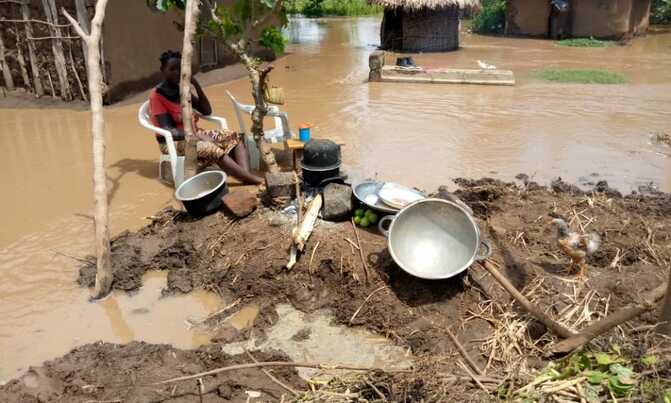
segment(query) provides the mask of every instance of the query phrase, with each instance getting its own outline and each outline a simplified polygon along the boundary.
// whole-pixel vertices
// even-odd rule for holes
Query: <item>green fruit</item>
[[[378,215],[372,212],[371,213],[367,215],[368,221],[369,219],[370,224],[377,224],[378,220]]]
[[[363,227],[368,227],[370,224],[369,219],[365,217],[363,217],[360,221],[360,226]]]
[[[361,217],[357,216],[355,216],[354,219],[355,224],[359,225],[361,221]]]
[[[364,215],[364,209],[363,209],[360,208],[355,210],[354,215],[356,217],[363,217]]]

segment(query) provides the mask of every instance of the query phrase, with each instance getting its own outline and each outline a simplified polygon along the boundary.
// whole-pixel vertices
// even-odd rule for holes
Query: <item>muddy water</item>
[[[651,133],[670,130],[671,74],[671,34],[661,33],[635,40],[630,46],[601,49],[560,48],[547,41],[462,35],[462,50],[445,54],[414,55],[415,60],[423,66],[474,68],[478,59],[515,72],[518,84],[513,87],[451,86],[366,83],[368,56],[378,42],[379,18],[294,20],[286,31],[290,40],[289,55],[276,63],[271,82],[286,89],[290,122],[294,128],[303,122],[311,122],[318,137],[337,136],[345,140],[344,157],[352,177],[373,176],[431,189],[458,176],[496,176],[507,180],[524,171],[543,183],[558,175],[574,182],[593,173],[626,191],[653,180],[663,190],[671,190],[671,150],[650,142]],[[0,145],[4,153],[0,161],[1,211],[5,212],[0,227],[0,362],[0,380],[14,376],[20,369],[66,352],[70,347],[97,339],[124,341],[134,338],[175,343],[186,348],[203,341],[183,328],[162,324],[162,340],[152,338],[151,329],[173,316],[160,316],[152,321],[132,319],[153,302],[136,296],[137,307],[120,295],[100,304],[86,304],[87,292],[75,286],[77,259],[91,253],[91,160],[87,113],[67,110],[23,110],[0,110]],[[136,228],[144,224],[144,217],[173,202],[170,189],[157,181],[156,148],[152,135],[136,124],[137,104],[106,109],[112,232]],[[609,86],[551,84],[533,79],[530,72],[543,67],[608,69],[627,75],[630,84]],[[211,86],[207,90],[217,114],[226,117],[233,128],[237,124],[225,92],[227,88],[244,101],[250,101],[246,79]],[[212,296],[196,294],[183,302],[174,318],[182,318],[216,309]]]

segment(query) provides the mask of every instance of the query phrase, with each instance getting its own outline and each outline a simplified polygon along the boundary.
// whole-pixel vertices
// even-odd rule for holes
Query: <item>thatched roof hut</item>
[[[388,50],[416,52],[420,51],[431,52],[455,50],[459,47],[459,8],[472,7],[479,5],[479,0],[370,0],[374,4],[382,5],[385,9],[381,29],[381,48]]]

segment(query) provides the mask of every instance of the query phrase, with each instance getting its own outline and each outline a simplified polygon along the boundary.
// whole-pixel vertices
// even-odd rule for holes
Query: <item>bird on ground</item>
[[[497,66],[488,64],[480,60],[477,60],[478,66],[479,64],[480,69],[487,70],[492,70],[497,68],[495,67]]]
[[[593,254],[599,249],[601,242],[600,236],[596,233],[583,234],[570,230],[569,226],[566,221],[560,218],[555,218],[550,222],[557,227],[557,239],[558,245],[563,252],[571,258],[571,262],[567,268],[567,273],[573,273],[578,267],[578,277],[583,278],[587,268],[586,257]]]

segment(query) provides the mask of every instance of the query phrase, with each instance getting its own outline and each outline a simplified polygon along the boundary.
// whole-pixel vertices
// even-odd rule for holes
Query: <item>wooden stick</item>
[[[479,376],[484,374],[480,368],[474,361],[467,352],[463,346],[456,337],[450,330],[449,328],[445,327],[445,330],[451,340],[455,345],[462,356],[475,371]]]
[[[292,229],[292,243],[289,254],[289,260],[286,266],[288,270],[291,270],[297,261],[298,253],[303,251],[306,243],[312,232],[319,213],[321,209],[323,199],[321,194],[318,194],[311,202],[301,223]]]
[[[299,395],[299,392],[298,392],[292,388],[282,382],[273,375],[267,369],[263,368],[262,367],[262,371],[275,383],[279,386],[293,394],[294,396]],[[246,353],[254,363],[259,363],[259,361],[247,350],[245,350]]]
[[[351,222],[354,231],[357,242],[357,244],[363,267],[365,279],[365,284],[369,284],[369,278],[367,265],[365,260],[364,253],[357,229],[354,220],[352,217]]]
[[[14,90],[14,83],[11,71],[5,57],[6,51],[2,35],[2,32],[0,32],[0,68],[2,71],[5,86],[9,92]]]
[[[46,21],[28,18],[30,17],[24,15],[23,19],[7,19],[1,18],[0,23],[24,23],[28,24],[32,23],[41,24],[53,27],[66,28],[70,26],[69,24],[54,24]],[[29,3],[26,2],[21,5],[26,5]]]
[[[30,41],[26,41],[28,49],[28,55],[32,74],[35,93],[38,97],[44,96],[44,89],[40,75],[39,69],[37,63],[35,44]],[[22,17],[26,22],[24,26],[26,37],[31,37],[33,34],[30,16],[30,9],[27,2],[24,2],[21,6]]]
[[[667,288],[665,301],[662,310],[659,321],[661,324],[659,331],[667,336],[671,336],[671,269],[669,272],[669,279]]]
[[[642,305],[625,308],[610,315],[596,322],[581,330],[581,332],[554,345],[550,348],[550,353],[557,354],[568,353],[615,327],[640,315],[655,308],[655,303],[663,297],[667,286],[666,282],[655,289],[643,298],[644,304]]]
[[[297,224],[295,225],[299,226],[301,222],[302,218],[303,208],[303,204],[301,191],[300,182],[298,176],[294,170],[295,189],[297,201]]]
[[[15,33],[15,41],[17,52],[17,61],[19,65],[23,82],[24,82],[24,86],[26,90],[30,91],[32,87],[29,77],[27,67],[24,56],[23,56],[21,36],[19,34],[19,30],[18,26],[15,26],[14,35]]]
[[[27,39],[31,41],[50,40],[73,40],[80,39],[79,37],[75,36],[45,36],[43,37],[27,37]]]
[[[88,101],[88,98],[85,91],[81,80],[77,70],[72,51],[72,47],[70,45],[68,55],[69,53],[69,59],[71,66],[73,72],[76,79],[82,100],[87,101]]]
[[[468,368],[462,361],[458,361],[458,363],[479,387],[488,394],[489,394],[489,392],[484,386],[477,378]]]
[[[64,54],[62,41],[60,40],[63,36],[59,27],[55,26],[58,24],[58,13],[54,0],[42,0],[42,3],[46,18],[51,24],[49,28],[52,37],[57,38],[51,41],[51,45],[53,56],[53,60],[57,74],[57,79],[60,89],[60,96],[63,100],[67,101],[71,100],[71,93],[66,64],[66,60]]]
[[[312,263],[317,250],[319,246],[321,241],[318,241],[314,247],[309,261],[308,270],[309,274],[312,274]]]
[[[53,83],[53,81],[50,73],[47,66],[47,68],[45,70],[48,80],[50,86],[51,94],[52,98],[57,98],[57,97]]]
[[[576,334],[550,318],[550,317],[540,310],[534,305],[511,284],[509,280],[494,267],[489,261],[485,261],[482,265],[511,295],[522,307],[525,310],[545,325],[545,326],[556,334],[564,338],[569,338],[575,336]]]
[[[373,295],[382,290],[386,288],[386,285],[383,285],[372,292],[366,297],[360,307],[356,310],[352,316],[349,321],[349,324],[352,324],[353,321],[365,305],[372,297]]]
[[[404,373],[412,372],[406,369],[386,369],[371,367],[364,367],[345,365],[331,365],[315,363],[288,362],[282,361],[272,361],[270,362],[259,362],[233,365],[191,375],[173,378],[151,384],[152,385],[160,385],[183,381],[190,380],[206,376],[214,375],[219,373],[261,367],[293,367],[312,368],[324,370],[339,370],[362,371],[370,371],[375,369],[379,369],[385,372]]]

